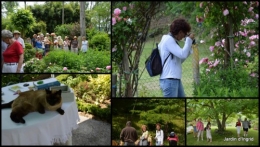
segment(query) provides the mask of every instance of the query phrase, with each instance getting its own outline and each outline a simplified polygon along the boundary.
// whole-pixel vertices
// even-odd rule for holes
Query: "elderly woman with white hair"
[[[23,73],[23,66],[24,54],[22,46],[19,41],[17,41],[13,38],[13,34],[11,31],[7,30],[2,30],[2,41],[9,45],[3,53],[2,64],[2,73]]]

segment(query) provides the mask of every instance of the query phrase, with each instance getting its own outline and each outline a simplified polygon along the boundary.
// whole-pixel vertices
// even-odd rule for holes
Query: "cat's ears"
[[[61,94],[62,92],[61,88],[60,90],[56,91],[58,92],[55,92]]]
[[[48,89],[45,89],[46,93],[49,94],[52,92]]]

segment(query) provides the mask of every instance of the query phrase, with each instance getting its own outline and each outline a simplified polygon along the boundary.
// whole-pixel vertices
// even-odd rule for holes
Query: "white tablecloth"
[[[66,143],[66,141],[71,140],[72,130],[77,129],[78,126],[77,121],[79,121],[78,111],[73,92],[69,93],[62,93],[63,103],[61,108],[65,111],[64,115],[60,115],[57,111],[46,111],[44,115],[37,112],[33,112],[28,114],[24,118],[26,122],[25,124],[18,123],[14,123],[10,118],[11,108],[2,109],[2,145],[52,145],[55,143]],[[22,87],[21,91],[28,91],[30,88],[22,86],[25,83],[20,83],[1,88],[4,95],[2,95],[3,103],[7,103],[18,97],[18,94],[14,95],[14,92],[8,89],[12,86],[17,85]],[[54,78],[49,78],[51,79],[44,80],[44,82],[48,81],[57,80]],[[34,82],[25,82],[31,85],[32,87]]]

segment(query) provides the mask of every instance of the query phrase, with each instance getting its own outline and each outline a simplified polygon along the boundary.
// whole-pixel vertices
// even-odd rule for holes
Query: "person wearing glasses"
[[[194,40],[194,34],[188,34],[191,30],[190,24],[184,19],[180,18],[174,20],[170,26],[170,31],[167,35],[163,35],[161,40],[158,46],[159,49],[162,62],[164,65],[162,72],[160,76],[160,81],[159,79],[161,90],[162,88],[163,96],[166,97],[185,97],[185,95],[183,87],[181,80],[182,76],[182,63],[187,59],[190,54],[192,50],[192,44]],[[182,48],[179,46],[178,41],[182,41],[181,40],[186,37],[184,47]]]

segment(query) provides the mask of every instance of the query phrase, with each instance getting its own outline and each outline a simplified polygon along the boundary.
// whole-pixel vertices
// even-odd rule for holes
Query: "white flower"
[[[126,23],[131,25],[132,24],[132,20],[129,18],[126,22]]]

